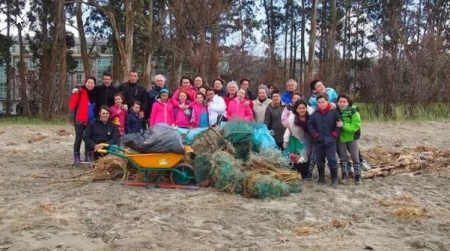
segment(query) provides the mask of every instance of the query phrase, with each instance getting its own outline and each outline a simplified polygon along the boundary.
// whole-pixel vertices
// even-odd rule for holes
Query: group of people
[[[327,160],[331,175],[333,187],[337,185],[337,152],[341,164],[342,178],[347,179],[352,172],[358,185],[361,181],[360,159],[357,141],[361,124],[360,116],[348,95],[342,94],[338,96],[334,89],[325,87],[319,79],[311,81],[311,97],[307,103],[303,95],[297,91],[297,82],[291,79],[286,82],[286,90],[281,94],[276,85],[258,85],[256,94],[250,90],[251,82],[245,77],[238,82],[232,81],[225,84],[222,79],[213,79],[211,87],[206,86],[200,75],[194,78],[182,77],[177,88],[171,92],[163,75],[155,75],[154,84],[148,92],[139,82],[138,73],[132,70],[129,74],[129,81],[117,87],[112,86],[112,76],[105,72],[102,77],[103,84],[97,86],[95,78],[88,77],[84,86],[74,90],[69,103],[69,118],[75,127],[74,162],[81,162],[80,153],[81,141],[85,142],[85,161],[92,161],[93,153],[102,147],[100,143],[116,144],[123,134],[141,132],[150,126],[161,123],[182,128],[194,128],[214,126],[222,121],[242,120],[252,122],[263,123],[267,126],[279,148],[288,150],[294,167],[304,179],[311,179],[312,170],[316,164],[319,171],[319,184],[325,184],[325,159]],[[348,153],[350,153],[353,165],[349,166]]]

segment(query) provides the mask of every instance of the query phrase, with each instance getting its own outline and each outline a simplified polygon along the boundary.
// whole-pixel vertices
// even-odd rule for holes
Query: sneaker
[[[360,167],[363,171],[367,171],[371,169],[370,165],[368,164],[366,160],[364,160],[360,163]]]

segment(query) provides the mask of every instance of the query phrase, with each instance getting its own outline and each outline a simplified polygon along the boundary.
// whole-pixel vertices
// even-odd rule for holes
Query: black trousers
[[[83,139],[84,132],[86,128],[86,125],[82,124],[77,124],[77,123],[74,125],[75,129],[75,140],[73,148],[73,151],[76,153],[80,153],[81,144]]]

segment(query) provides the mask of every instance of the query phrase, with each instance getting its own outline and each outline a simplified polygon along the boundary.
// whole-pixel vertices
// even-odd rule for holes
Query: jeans
[[[327,159],[328,165],[330,169],[337,168],[337,160],[336,155],[337,149],[336,144],[333,144],[329,145],[314,145],[315,161],[318,167],[319,166],[324,166],[325,164],[325,158]]]
[[[74,125],[75,129],[75,140],[73,148],[73,151],[76,153],[80,153],[80,149],[83,138],[84,132],[86,128],[86,125],[82,124],[75,123],[77,124]],[[86,152],[86,149],[85,150]]]

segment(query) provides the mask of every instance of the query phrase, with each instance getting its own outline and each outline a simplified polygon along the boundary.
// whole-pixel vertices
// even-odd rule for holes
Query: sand
[[[73,128],[69,126],[0,125],[0,250],[231,250],[450,250],[450,172],[433,172],[420,175],[407,174],[364,180],[362,185],[357,187],[352,184],[340,185],[338,189],[332,189],[329,179],[326,186],[319,186],[314,182],[303,182],[303,193],[270,200],[247,199],[236,195],[219,192],[212,188],[203,188],[199,190],[146,189],[122,186],[120,181],[69,181],[72,176],[89,171],[89,167],[71,167],[72,158]],[[426,145],[448,149],[450,140],[450,122],[406,122],[402,123],[365,123],[362,131],[361,148],[366,150],[379,146],[388,149],[400,149]]]

